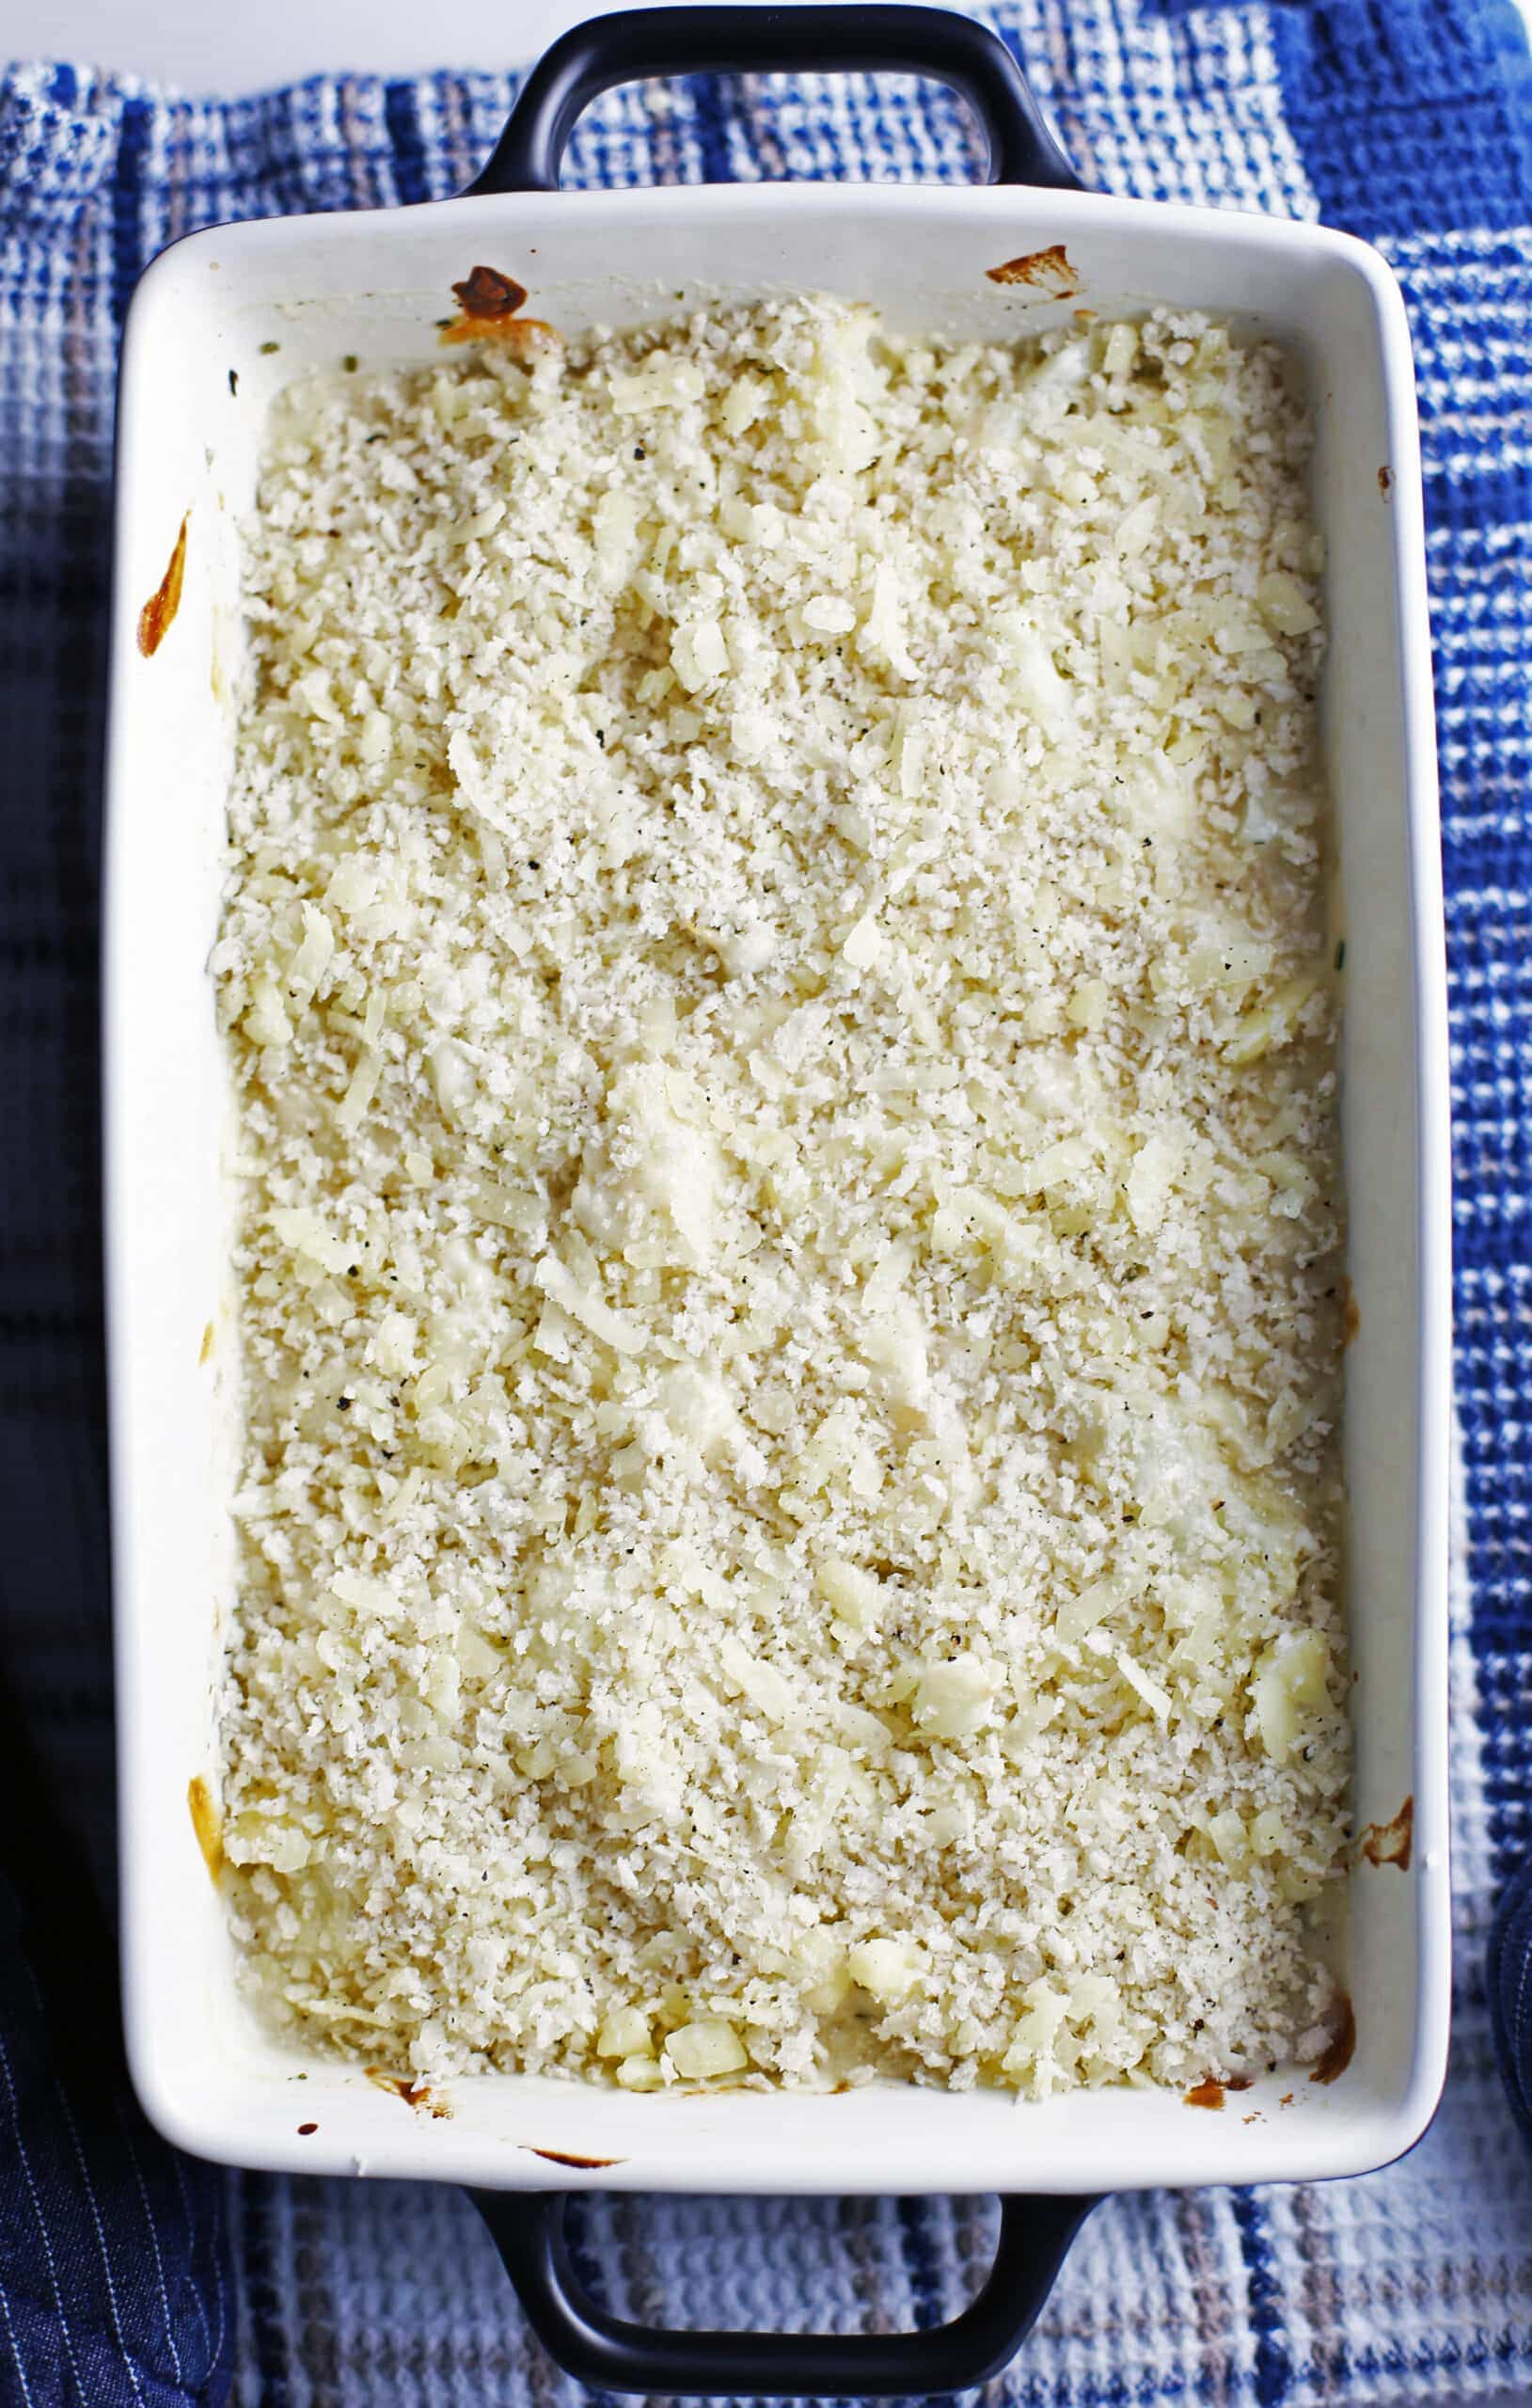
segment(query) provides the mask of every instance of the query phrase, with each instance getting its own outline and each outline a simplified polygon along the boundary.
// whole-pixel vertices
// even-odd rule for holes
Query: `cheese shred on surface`
[[[430,2077],[491,2065],[663,2086],[891,2076],[1017,2088],[1235,2075],[1324,2045],[1327,1921],[1345,1850],[1349,1686],[1337,1570],[1341,1213],[1315,688],[1322,642],[1302,409],[1278,355],[1184,314],[988,347],[907,341],[864,309],[804,300],[511,358],[306,383],[279,404],[245,555],[251,657],[230,812],[232,873],[214,966],[240,1105],[244,1568],[221,1714],[230,1899],[254,1988],[308,2038]]]

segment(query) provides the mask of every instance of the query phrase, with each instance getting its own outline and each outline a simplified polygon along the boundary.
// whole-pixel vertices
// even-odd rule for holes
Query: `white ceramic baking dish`
[[[129,315],[121,379],[106,875],[107,1227],[126,2025],[135,2083],[154,2123],[192,2151],[252,2165],[460,2180],[485,2192],[590,2185],[762,2192],[992,2190],[1078,2198],[1114,2189],[1357,2174],[1409,2147],[1432,2114],[1446,2052],[1449,1947],[1445,1753],[1448,1224],[1445,986],[1421,497],[1410,341],[1398,289],[1372,249],[1312,225],[1105,198],[1077,191],[994,38],[935,10],[640,11],[568,37],[535,76],[480,192],[440,205],[226,227],[181,241],[148,270]],[[819,288],[875,302],[903,325],[990,337],[1038,331],[1084,305],[1101,313],[1194,304],[1281,339],[1303,362],[1318,420],[1314,500],[1328,541],[1325,729],[1346,905],[1344,1136],[1358,1335],[1349,1356],[1350,1606],[1355,1666],[1356,1827],[1414,1825],[1408,1863],[1357,1860],[1349,1906],[1355,2055],[1328,2085],[1287,2068],[1213,2114],[1165,2092],[1112,2089],[1018,2106],[1009,2097],[880,2086],[840,2096],[636,2096],[513,2076],[455,2081],[434,2118],[345,2066],[273,2041],[240,2004],[226,1922],[188,1814],[188,1782],[213,1773],[214,1664],[231,1600],[228,1100],[206,961],[217,921],[240,618],[236,522],[250,501],[268,401],[307,367],[432,361],[455,283],[482,262],[530,287],[530,309],[566,331],[666,314],[688,301]],[[561,193],[551,186],[567,126],[593,90],[646,71],[713,65],[827,65],[924,64],[976,101],[1005,182],[968,189],[826,185]],[[619,2360],[569,2339],[556,2232],[519,2226],[520,2273],[540,2324],[570,2362],[630,2387],[933,2391],[978,2361],[799,2366],[753,2345],[750,2368]],[[1034,2241],[1054,2258],[1075,2210],[1008,2224],[1007,2330],[1023,2321],[1017,2251]],[[137,637],[184,523],[184,580],[177,612],[150,657]],[[1060,247],[1074,292],[989,281],[990,265]]]

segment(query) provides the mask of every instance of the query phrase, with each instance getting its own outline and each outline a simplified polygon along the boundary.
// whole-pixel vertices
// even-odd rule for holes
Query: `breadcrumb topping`
[[[1342,1862],[1350,1742],[1337,1550],[1342,1215],[1315,690],[1322,642],[1302,407],[1277,352],[1181,313],[996,346],[911,341],[861,308],[800,300],[434,370],[306,382],[279,403],[245,560],[251,659],[230,809],[231,878],[213,965],[239,1100],[243,1580],[222,1706],[224,1848],[250,1981],[272,2011],[337,2048],[432,2076],[486,2065],[663,2085],[895,2077],[1019,2088],[1237,2076],[1319,2043],[1335,1989],[1319,1935]]]

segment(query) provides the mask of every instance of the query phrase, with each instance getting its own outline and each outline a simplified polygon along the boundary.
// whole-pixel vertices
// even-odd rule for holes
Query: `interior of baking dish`
[[[1436,926],[1435,831],[1412,405],[1398,296],[1370,253],[1313,230],[1067,195],[792,189],[470,200],[389,215],[216,230],[178,246],[152,270],[134,311],[123,389],[109,832],[108,1179],[127,2005],[134,2074],[151,2115],[185,2146],[237,2161],[520,2184],[549,2180],[727,2189],[1075,2189],[1362,2171],[1409,2145],[1434,2104],[1445,2043],[1445,1230],[1439,957],[1416,932]],[[232,1586],[229,1105],[207,965],[217,919],[240,627],[238,541],[271,396],[309,365],[429,363],[456,283],[485,261],[531,288],[530,309],[567,333],[672,315],[677,300],[734,302],[817,289],[873,303],[907,328],[992,337],[1042,331],[1082,305],[1112,315],[1184,303],[1281,338],[1303,360],[1316,413],[1315,510],[1328,545],[1329,662],[1322,711],[1342,862],[1346,964],[1344,1143],[1358,1334],[1349,1354],[1346,1434],[1358,1830],[1375,1829],[1350,1882],[1349,1985],[1356,2018],[1355,2054],[1329,2083],[1288,2067],[1208,2114],[1158,2090],[1075,2092],[1046,2102],[879,2085],[842,2095],[640,2096],[509,2075],[449,2083],[432,2113],[354,2067],[274,2043],[237,1997],[231,1948],[187,1799],[213,1773],[213,1671]],[[1057,251],[1068,274],[997,286],[988,266]],[[140,610],[180,584],[161,642],[140,649]]]

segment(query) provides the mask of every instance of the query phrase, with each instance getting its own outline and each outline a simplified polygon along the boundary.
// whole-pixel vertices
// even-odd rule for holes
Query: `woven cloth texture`
[[[1454,1029],[1457,1377],[1463,1446],[1453,1582],[1456,2018],[1450,2081],[1433,2131],[1407,2161],[1364,2182],[1119,2199],[1098,2211],[997,2401],[1395,2401],[1487,2395],[1532,2379],[1532,2159],[1496,2074],[1484,1967],[1493,1899],[1530,1836],[1532,1276],[1523,1240],[1532,1190],[1532,92],[1524,35],[1506,0],[1312,0],[1203,8],[1183,0],[1011,0],[996,13],[1089,182],[1117,192],[1322,219],[1377,243],[1405,287],[1421,380]],[[114,358],[134,276],[166,240],[213,220],[415,201],[451,193],[486,154],[515,89],[508,73],[319,79],[258,100],[190,102],[69,65],[27,64],[0,78],[0,1079],[11,1132],[0,1150],[0,1647],[55,1786],[47,1810],[110,1868],[110,1750],[95,1025],[100,746]],[[579,2397],[529,2340],[489,2243],[463,2194],[448,2189],[236,2176],[218,2178],[232,2237],[240,2408],[552,2408]],[[576,2254],[621,2309],[677,2321],[896,2324],[953,2313],[987,2251],[993,2212],[985,2202],[612,2201],[585,2212]],[[566,182],[614,186],[731,177],[966,179],[975,165],[967,120],[948,96],[896,79],[804,77],[626,87],[589,112],[569,147]]]

